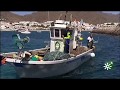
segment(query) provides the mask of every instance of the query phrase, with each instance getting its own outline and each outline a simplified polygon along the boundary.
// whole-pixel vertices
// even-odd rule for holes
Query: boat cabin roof
[[[56,20],[56,22],[55,23],[51,25],[50,30],[50,38],[53,39],[63,39],[63,35],[65,38],[67,36],[67,32],[70,32],[71,36],[72,34],[75,29],[76,28],[72,27],[68,21],[60,20]]]
[[[74,30],[74,28],[72,27],[70,27],[70,21],[59,20],[55,20],[57,21],[53,22],[50,28],[52,29],[56,28],[54,29],[59,29],[63,30],[69,28],[69,30]],[[54,23],[54,24],[53,25],[53,23]]]
[[[57,27],[53,26],[55,27],[50,27],[50,30],[56,29],[67,30],[65,29],[69,28],[69,30],[74,30],[74,28],[69,27],[63,28],[65,27]]]

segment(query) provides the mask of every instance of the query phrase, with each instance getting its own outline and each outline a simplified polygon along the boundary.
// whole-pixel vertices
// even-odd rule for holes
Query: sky
[[[20,15],[25,15],[30,14],[36,11],[11,11],[14,13]],[[120,13],[120,11],[102,11],[105,13],[109,13],[116,14]]]
[[[13,11],[11,12],[19,15],[25,15],[30,14],[36,11]]]
[[[118,14],[120,13],[120,11],[104,11],[102,12],[107,13]]]

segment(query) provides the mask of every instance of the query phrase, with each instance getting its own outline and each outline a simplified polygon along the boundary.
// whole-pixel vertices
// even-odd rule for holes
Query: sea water
[[[93,34],[94,39],[98,42],[96,43],[95,44],[96,47],[95,52],[95,57],[89,60],[83,64],[73,71],[63,75],[55,77],[53,77],[51,78],[60,79],[96,79],[120,79],[120,36],[114,36],[102,34]],[[23,34],[19,33],[21,38],[23,38],[27,36],[30,38],[30,42],[26,44],[24,50],[29,50],[43,48],[48,44],[44,42],[50,41],[49,32],[43,31],[40,33],[33,31],[31,32],[33,33],[26,35],[28,34]],[[17,33],[15,32],[8,31],[4,31],[2,32],[1,33],[1,51],[2,53],[18,51],[18,49],[15,45],[12,39],[12,35]],[[19,79],[19,74],[18,76],[15,69],[12,65],[8,63],[1,66],[0,67],[0,78],[3,79]],[[83,40],[82,44],[85,45],[87,45],[87,38],[89,35],[89,33],[87,32],[82,32]],[[113,63],[113,65],[111,69],[109,70],[107,70],[103,67],[105,63],[109,62],[112,61]]]

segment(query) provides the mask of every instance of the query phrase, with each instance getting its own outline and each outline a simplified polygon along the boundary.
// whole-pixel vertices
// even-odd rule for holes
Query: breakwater
[[[107,27],[109,28],[105,28],[95,29],[93,30],[92,33],[105,34],[113,35],[120,36],[120,26],[118,26],[114,28]]]

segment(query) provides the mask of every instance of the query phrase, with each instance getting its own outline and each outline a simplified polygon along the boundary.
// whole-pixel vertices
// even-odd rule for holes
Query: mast
[[[62,14],[61,13],[58,19],[58,20],[61,19]]]
[[[70,16],[70,24],[71,26],[72,18],[72,13]]]
[[[65,18],[65,22],[66,20],[66,16],[68,11],[66,11]]]

